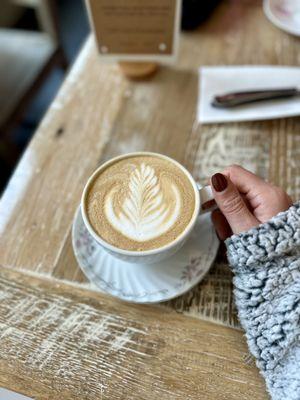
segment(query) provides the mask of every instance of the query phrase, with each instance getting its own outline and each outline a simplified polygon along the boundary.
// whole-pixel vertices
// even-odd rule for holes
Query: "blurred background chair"
[[[10,134],[12,130],[20,120],[29,103],[33,97],[53,68],[57,66],[66,70],[68,64],[61,44],[59,35],[57,14],[53,0],[11,0],[16,4],[33,8],[36,13],[37,19],[41,30],[40,32],[21,29],[3,28],[0,29],[0,88],[1,95],[0,100],[0,134],[5,150],[1,154],[9,164],[14,163],[18,155],[18,150],[10,138]]]
[[[16,162],[54,96],[61,83],[68,65],[68,61],[72,62],[82,42],[88,33],[88,25],[82,0],[1,0],[0,31],[0,192]]]

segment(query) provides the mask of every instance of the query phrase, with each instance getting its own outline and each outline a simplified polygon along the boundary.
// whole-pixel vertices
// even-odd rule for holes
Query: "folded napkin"
[[[234,108],[224,109],[214,108],[211,104],[212,99],[216,95],[224,94],[228,92],[245,91],[259,89],[294,87],[300,88],[300,68],[296,67],[260,66],[223,66],[219,67],[203,67],[199,69],[200,77],[199,81],[200,85],[199,91],[200,97],[198,104],[198,121],[201,123],[216,123],[236,121],[244,121],[273,119],[283,117],[287,117],[300,115],[300,96],[287,99],[277,100],[272,100],[239,106]]]

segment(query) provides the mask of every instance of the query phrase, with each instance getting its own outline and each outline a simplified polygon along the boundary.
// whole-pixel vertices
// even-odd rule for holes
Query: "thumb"
[[[250,211],[246,205],[241,195],[230,179],[219,173],[216,174],[211,177],[211,184],[215,199],[218,206],[227,220],[234,234],[238,234],[259,225],[259,221],[255,217]]]

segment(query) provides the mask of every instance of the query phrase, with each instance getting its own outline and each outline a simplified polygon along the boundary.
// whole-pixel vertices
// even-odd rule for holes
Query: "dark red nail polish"
[[[215,190],[215,191],[220,192],[224,191],[227,188],[228,184],[226,177],[222,174],[221,173],[217,173],[213,175],[211,179],[212,185]]]

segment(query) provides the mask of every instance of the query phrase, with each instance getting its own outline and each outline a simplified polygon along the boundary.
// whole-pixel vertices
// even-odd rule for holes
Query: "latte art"
[[[176,222],[180,216],[181,204],[181,198],[179,190],[175,183],[165,181],[165,185],[169,185],[169,188],[163,188],[158,179],[153,168],[143,163],[130,174],[128,186],[128,194],[125,198],[121,206],[121,210],[118,214],[114,206],[114,198],[119,189],[118,187],[111,190],[105,200],[105,210],[106,216],[114,228],[126,236],[133,240],[143,242],[157,237],[168,231]],[[173,199],[171,203],[166,201],[165,195],[166,189],[171,192]]]
[[[162,157],[149,155],[131,156],[117,160],[100,171],[94,178],[90,185],[85,198],[86,213],[90,223],[96,233],[108,243],[121,249],[136,251],[144,251],[159,248],[174,241],[187,227],[194,213],[195,205],[195,191],[188,176],[174,163]]]

